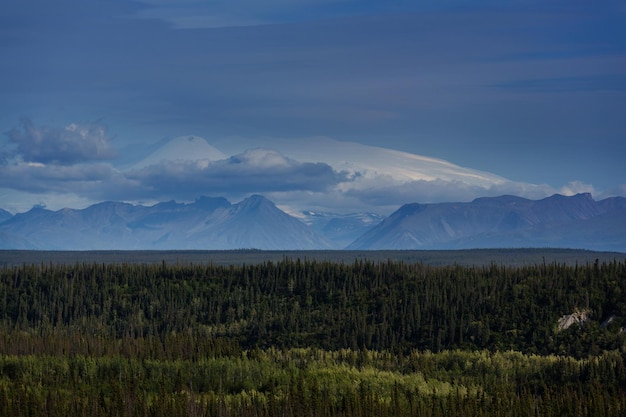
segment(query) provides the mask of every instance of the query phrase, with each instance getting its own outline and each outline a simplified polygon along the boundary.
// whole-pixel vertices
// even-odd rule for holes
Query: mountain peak
[[[199,197],[193,204],[169,202],[157,204],[149,207],[115,202],[104,202],[82,209],[63,209],[55,212],[38,208],[16,216],[0,224],[0,236],[11,236],[11,242],[3,242],[4,248],[25,247],[34,249],[85,250],[115,249],[119,250],[140,249],[230,249],[253,248],[272,250],[298,249],[303,250],[327,249],[332,246],[321,234],[278,208],[270,200],[260,195],[252,195],[234,206],[224,198]]]
[[[188,135],[174,138],[168,141],[154,151],[145,158],[132,167],[138,169],[161,163],[163,161],[214,161],[226,159],[226,155],[208,143],[205,139],[198,136]]]
[[[403,217],[415,214],[426,209],[428,205],[424,204],[416,203],[409,203],[401,206],[392,216],[400,218]]]
[[[275,204],[263,196],[258,194],[254,194],[243,200],[239,204],[239,206],[249,208],[258,208],[264,206],[275,207]]]
[[[245,199],[245,201],[261,202],[268,201],[270,201],[262,195],[258,194],[254,194]]]

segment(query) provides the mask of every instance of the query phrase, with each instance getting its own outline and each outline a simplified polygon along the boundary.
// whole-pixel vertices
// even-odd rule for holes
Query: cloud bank
[[[69,202],[93,203],[106,200],[118,200],[139,203],[169,200],[192,201],[201,196],[222,196],[236,201],[253,194],[264,194],[290,213],[308,210],[335,212],[373,212],[387,215],[403,204],[413,202],[425,203],[451,201],[469,201],[475,198],[508,194],[537,199],[557,193],[568,195],[590,191],[596,198],[610,196],[583,182],[573,181],[557,189],[548,185],[515,182],[487,173],[476,182],[468,173],[480,173],[444,161],[401,152],[326,139],[310,146],[337,150],[335,157],[315,162],[298,160],[307,155],[306,149],[300,151],[300,158],[289,157],[289,151],[259,148],[250,149],[219,160],[209,159],[214,153],[198,156],[198,150],[215,148],[190,146],[188,150],[180,147],[185,141],[178,141],[180,151],[170,159],[123,169],[114,165],[116,152],[102,125],[72,123],[63,128],[41,127],[29,122],[8,134],[10,142],[17,145],[10,158],[0,165],[0,192],[19,193],[24,204],[44,204],[51,208],[67,207]],[[321,155],[310,152],[311,158],[322,159]],[[342,159],[355,158],[349,163]],[[21,207],[22,211],[31,207]]]
[[[302,163],[286,157],[275,150],[252,149],[223,160],[216,161],[200,160],[194,161],[186,160],[164,161],[137,170],[131,169],[123,175],[137,184],[152,196],[161,196],[182,197],[187,199],[196,197],[200,194],[222,194],[241,195],[259,193],[297,191],[323,191],[347,180],[347,175],[333,170],[327,163]]]

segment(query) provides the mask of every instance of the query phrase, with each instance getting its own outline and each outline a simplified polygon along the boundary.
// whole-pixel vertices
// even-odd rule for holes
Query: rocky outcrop
[[[576,324],[580,326],[584,325],[588,321],[590,317],[590,311],[586,309],[582,310],[576,311],[570,314],[565,315],[560,318],[557,323],[557,331],[563,331]]]

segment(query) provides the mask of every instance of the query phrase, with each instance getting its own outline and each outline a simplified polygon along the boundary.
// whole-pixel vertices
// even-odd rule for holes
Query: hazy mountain
[[[0,225],[0,236],[3,248],[74,250],[117,249],[229,249],[248,248],[271,249],[323,249],[331,246],[327,240],[303,223],[280,210],[270,201],[261,196],[253,196],[236,204],[232,204],[225,199],[203,197],[190,204],[167,202],[148,207],[116,202],[104,202],[82,209],[65,209],[54,211],[38,208],[14,216]]]
[[[203,242],[207,246],[211,245],[217,248],[248,248],[271,249],[316,249],[331,248],[331,243],[297,219],[287,214],[276,207],[273,202],[259,195],[255,195],[220,212],[204,223],[198,225],[189,231],[189,238],[193,241]]]
[[[213,161],[225,159],[228,157],[211,145],[203,138],[196,136],[190,135],[188,136],[182,136],[171,139],[167,141],[153,151],[143,159],[133,165],[133,169],[138,169],[159,163],[163,161]]]
[[[469,203],[407,204],[403,206],[378,225],[349,245],[348,249],[427,249],[518,247],[561,247],[626,251],[626,198],[618,197],[595,202],[589,194],[580,194],[570,197],[556,195],[540,200],[532,200],[511,196],[477,199]]]
[[[440,249],[518,247],[563,247],[626,252],[626,198],[618,197],[595,202],[588,193],[569,197],[556,195],[539,201],[511,196],[480,198],[468,203],[406,204],[384,220],[373,214],[337,214],[305,212],[300,220],[285,213],[263,196],[254,195],[234,205],[224,198],[201,197],[192,203],[163,202],[149,207],[118,202],[104,202],[82,209],[64,209],[53,211],[38,207],[11,217],[0,224],[0,248],[76,250],[117,249],[236,249],[240,248],[313,250],[345,247],[348,241],[353,240],[347,249]]]
[[[359,237],[383,220],[383,216],[372,213],[357,213],[341,214],[320,212],[306,211],[302,213],[301,220],[315,230],[332,242],[334,247],[338,249],[343,249]]]

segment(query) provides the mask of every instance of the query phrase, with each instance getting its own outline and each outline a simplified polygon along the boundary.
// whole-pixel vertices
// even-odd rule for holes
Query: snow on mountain
[[[132,168],[139,169],[165,161],[197,161],[197,162],[222,160],[227,158],[227,156],[211,145],[204,139],[198,136],[189,135],[191,136],[182,136],[169,140],[146,157],[133,165]]]
[[[277,141],[276,145],[284,154],[303,162],[325,162],[338,171],[347,171],[351,173],[359,173],[366,178],[370,178],[384,176],[400,182],[415,181],[431,181],[439,179],[445,181],[457,181],[470,185],[486,187],[507,182],[505,178],[486,172],[462,167],[440,159],[379,147],[364,145],[352,142],[344,142],[322,137],[313,139],[308,142]]]
[[[539,197],[547,195],[545,187],[528,184],[518,184],[495,174],[459,166],[444,160],[390,149],[334,140],[329,138],[314,138],[307,140],[270,139],[263,142],[263,148],[253,146],[249,149],[236,149],[235,145],[230,145],[229,151],[234,153],[229,157],[198,136],[181,136],[162,145],[144,159],[128,168],[132,185],[144,186],[158,190],[162,182],[168,184],[162,198],[187,199],[190,195],[190,184],[204,183],[203,192],[217,192],[230,199],[239,199],[252,193],[268,194],[281,207],[292,214],[311,209],[326,212],[345,213],[365,211],[388,214],[407,201],[407,196],[427,202],[450,201],[467,201],[478,196],[520,192],[525,196]],[[211,181],[217,178],[223,178],[217,190]],[[173,185],[176,181],[180,181],[180,187]],[[155,164],[164,163],[163,169]],[[170,173],[173,181],[167,181]],[[286,175],[275,175],[284,171]],[[153,171],[147,170],[151,164]],[[227,183],[232,184],[225,189]]]
[[[322,212],[304,211],[298,216],[302,221],[321,234],[333,243],[334,247],[338,249],[343,249],[359,237],[382,221],[384,217],[374,213],[354,213],[342,214]]]
[[[267,149],[262,152],[257,148],[247,150],[246,155],[254,156],[255,152],[267,160],[269,149],[278,152],[273,158],[282,162],[276,155],[284,155],[300,162],[326,163],[336,170],[357,173],[366,178],[370,178],[383,176],[401,182],[422,180],[427,181],[439,180],[448,181],[459,181],[467,184],[485,187],[506,182],[505,178],[486,172],[462,167],[440,159],[379,147],[364,145],[352,142],[339,141],[323,137],[306,141],[274,140],[265,145]],[[165,143],[132,167],[139,168],[165,161],[213,161],[225,159],[229,157],[211,145],[203,138],[196,136],[180,136]]]

